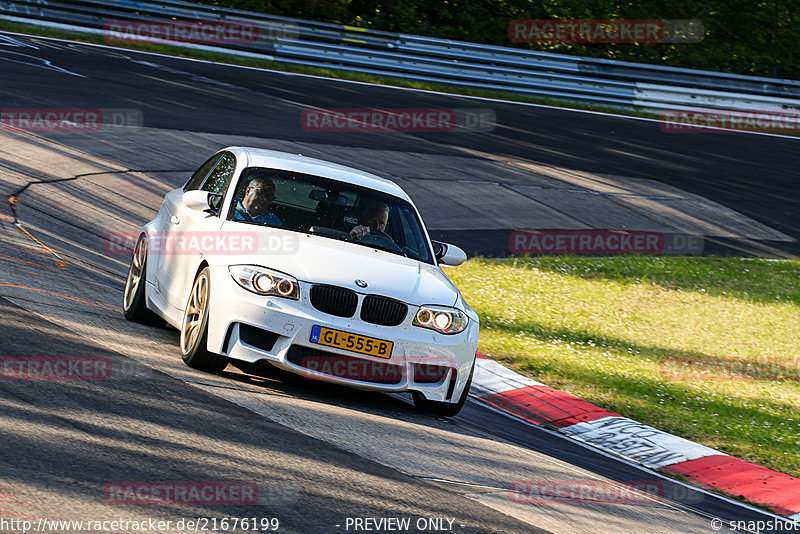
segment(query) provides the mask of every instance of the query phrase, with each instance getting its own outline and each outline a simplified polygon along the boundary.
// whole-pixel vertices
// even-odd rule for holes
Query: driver
[[[353,228],[350,232],[354,239],[358,239],[368,234],[379,235],[389,237],[385,232],[388,221],[389,213],[389,208],[386,203],[373,201],[367,203],[362,206],[357,214],[358,225]]]
[[[235,219],[242,221],[269,224],[275,226],[282,226],[283,224],[279,217],[269,210],[270,205],[275,197],[275,184],[269,177],[257,176],[250,181],[244,192],[244,195],[241,201],[237,203],[235,214]]]

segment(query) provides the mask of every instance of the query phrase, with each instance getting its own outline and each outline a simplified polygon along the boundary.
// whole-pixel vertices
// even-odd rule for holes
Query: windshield
[[[250,167],[242,172],[228,216],[228,220],[275,227],[351,242],[356,245],[380,249],[417,260],[433,264],[429,246],[420,222],[412,206],[403,199],[358,186],[321,177],[277,169]]]

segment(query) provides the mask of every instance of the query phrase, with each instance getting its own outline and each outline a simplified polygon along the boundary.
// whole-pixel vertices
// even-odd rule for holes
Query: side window
[[[218,154],[213,156],[202,165],[192,176],[184,187],[184,191],[196,190],[200,188],[209,173],[224,154]]]
[[[399,231],[396,229],[394,234],[395,238],[401,240],[403,243],[398,242],[407,252],[411,252],[417,257],[425,261],[429,261],[430,255],[427,249],[427,240],[416,222],[416,218],[412,211],[407,207],[398,207],[392,211],[392,216],[395,216],[395,221],[399,223]]]
[[[236,158],[231,153],[225,152],[222,155],[218,163],[200,188],[205,191],[218,194],[224,194],[230,182],[235,170],[236,164]]]

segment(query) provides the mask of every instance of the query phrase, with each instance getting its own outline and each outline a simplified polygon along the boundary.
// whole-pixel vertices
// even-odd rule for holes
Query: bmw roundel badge
[[[354,281],[356,285],[361,288],[366,288],[368,284],[365,281],[358,279]]]

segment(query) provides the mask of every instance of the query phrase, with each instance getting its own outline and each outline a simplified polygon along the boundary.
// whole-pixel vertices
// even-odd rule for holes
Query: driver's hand
[[[350,233],[353,238],[358,239],[370,233],[370,229],[368,226],[358,225],[351,230]]]

